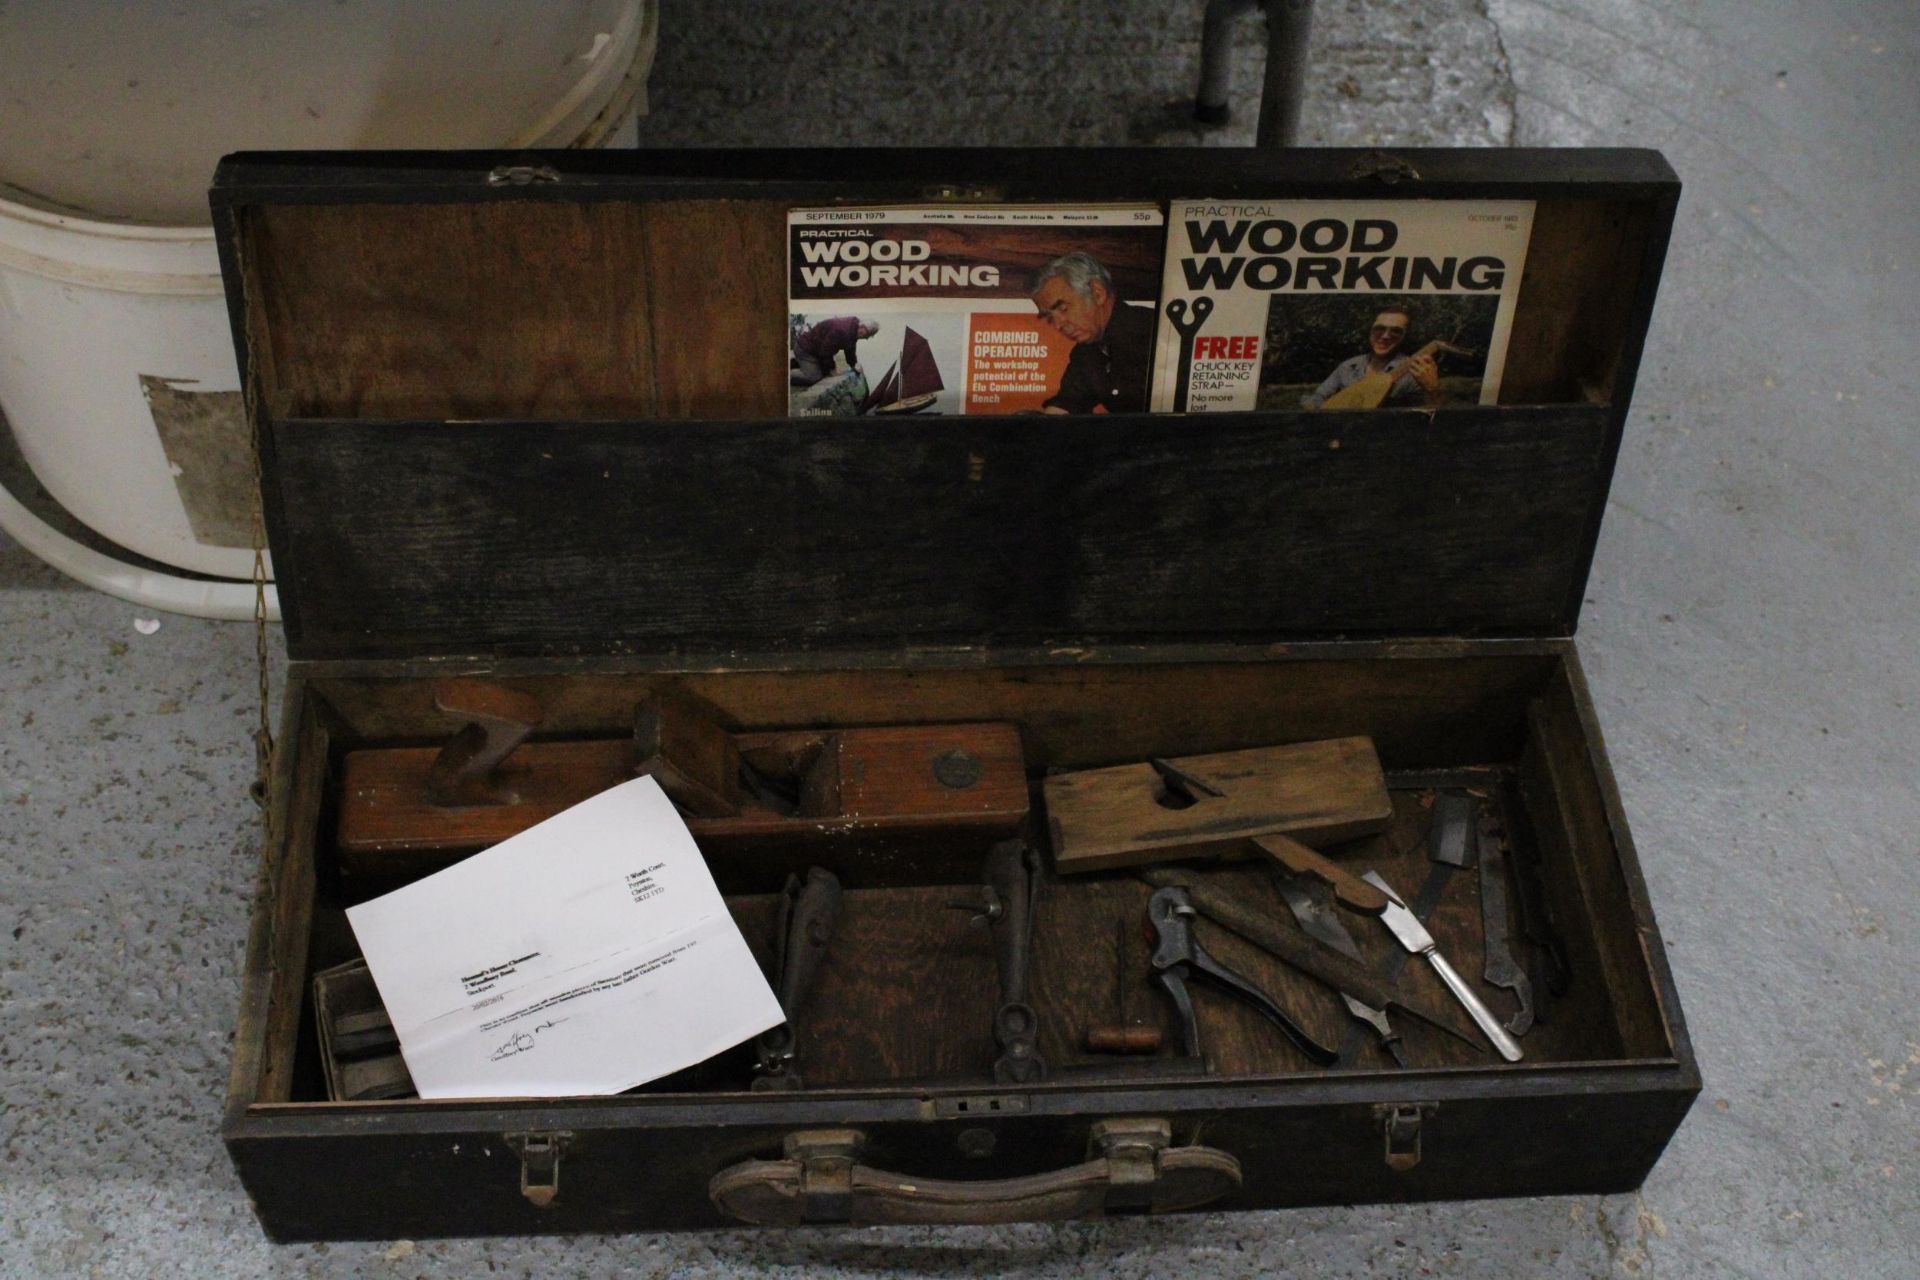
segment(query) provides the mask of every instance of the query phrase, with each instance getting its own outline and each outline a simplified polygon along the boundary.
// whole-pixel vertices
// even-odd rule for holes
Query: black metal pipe
[[[1305,75],[1312,14],[1312,0],[1264,0],[1268,33],[1268,49],[1256,144],[1262,148],[1292,146],[1298,137],[1304,99]]]
[[[1203,19],[1200,81],[1195,100],[1195,118],[1203,124],[1224,124],[1230,116],[1229,98],[1231,93],[1233,30],[1236,20],[1261,0],[1208,0]]]

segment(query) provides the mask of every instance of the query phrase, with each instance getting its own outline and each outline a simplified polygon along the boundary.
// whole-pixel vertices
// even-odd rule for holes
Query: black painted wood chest
[[[1073,1215],[1628,1190],[1645,1177],[1699,1090],[1696,1063],[1572,639],[1680,190],[1662,157],[1639,151],[1247,151],[1203,150],[241,155],[222,163],[213,198],[291,661],[223,1135],[266,1231],[277,1240],[700,1228],[755,1221],[989,1222]],[[311,976],[355,954],[343,909],[367,891],[336,858],[340,760],[359,746],[432,744],[450,731],[430,692],[447,675],[479,676],[535,696],[551,739],[627,734],[637,699],[668,686],[707,699],[743,731],[989,720],[1018,724],[1035,793],[1048,772],[1353,734],[1373,739],[1393,790],[1392,824],[1355,853],[1423,905],[1439,946],[1503,1013],[1509,996],[1480,982],[1482,905],[1472,869],[1435,882],[1427,842],[1436,794],[1466,790],[1498,818],[1556,930],[1557,987],[1512,1065],[1407,1021],[1404,1067],[1361,1037],[1335,994],[1226,933],[1208,945],[1345,1050],[1333,1068],[1309,1067],[1247,1007],[1197,999],[1212,1070],[993,1082],[994,948],[949,902],[980,877],[979,853],[908,863],[841,850],[842,917],[798,1034],[809,1047],[807,1088],[754,1092],[732,1058],[621,1097],[527,1101],[328,1102],[312,1020]],[[1500,404],[1449,409],[891,420],[786,418],[785,211],[801,205],[1181,200],[1189,197],[1537,201]],[[1177,1036],[1173,1012],[1127,959],[1147,887],[1124,873],[1043,878],[1033,917],[1031,999],[1049,1062],[1082,1062],[1081,1027],[1111,1008]],[[749,940],[767,948],[784,861],[714,858],[714,872]],[[1260,867],[1229,863],[1192,873],[1291,924]],[[1386,973],[1406,961],[1385,933],[1353,927],[1364,963]]]

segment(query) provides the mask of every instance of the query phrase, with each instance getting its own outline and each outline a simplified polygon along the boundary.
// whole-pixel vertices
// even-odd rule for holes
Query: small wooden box
[[[246,393],[261,445],[267,518],[291,664],[223,1136],[267,1233],[280,1240],[656,1229],[731,1224],[709,1193],[716,1176],[755,1178],[794,1220],[987,1221],[1181,1203],[1177,1192],[1086,1192],[1087,1167],[1170,1186],[1224,1152],[1240,1182],[1210,1209],[1627,1190],[1642,1181],[1699,1091],[1698,1071],[1572,639],[1679,191],[1662,157],[1637,151],[1191,151],[722,152],[239,156],[222,163],[213,200]],[[312,975],[356,954],[343,912],[359,891],[333,856],[339,762],[355,747],[428,744],[448,731],[430,688],[448,674],[484,675],[535,695],[552,738],[624,734],[636,700],[670,683],[710,700],[746,731],[987,720],[1019,723],[1035,788],[1043,772],[1350,735],[1371,736],[1395,788],[1395,825],[1363,854],[1399,886],[1424,880],[1423,799],[1436,787],[1477,787],[1504,817],[1517,855],[1537,859],[1574,979],[1514,1066],[1410,1029],[1406,1069],[1366,1046],[1337,1068],[1309,1070],[1244,1007],[1201,997],[1213,1076],[991,1084],[992,943],[946,904],[980,873],[978,855],[905,865],[842,854],[843,920],[802,1023],[809,1089],[750,1093],[742,1063],[724,1057],[630,1096],[532,1101],[327,1102],[309,1005]],[[1535,199],[1538,207],[1499,405],[1437,411],[824,421],[785,419],[784,213],[803,204],[1200,198]],[[1049,1061],[1071,1063],[1093,1009],[1174,1024],[1124,944],[1147,889],[1118,872],[1046,883],[1036,912],[1032,997]],[[1225,937],[1215,950],[1334,1038],[1347,1016],[1327,991]],[[750,942],[768,948],[781,859],[739,857],[713,866]],[[1457,969],[1478,979],[1479,908],[1471,874],[1457,874],[1428,922]],[[1280,909],[1257,866],[1200,871]],[[934,1203],[887,1192],[903,1182],[943,1190]],[[1392,944],[1368,932],[1364,959],[1386,965]]]

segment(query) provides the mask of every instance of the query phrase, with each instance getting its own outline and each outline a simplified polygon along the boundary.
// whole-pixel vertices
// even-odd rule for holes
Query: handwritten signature
[[[553,1028],[569,1019],[559,1018],[545,1021],[533,1027],[531,1032],[517,1032],[507,1041],[494,1050],[488,1060],[497,1062],[531,1050],[536,1047],[536,1037],[539,1033]]]
[[[512,1056],[529,1051],[535,1047],[536,1043],[533,1035],[520,1031],[496,1049],[490,1056],[490,1061],[499,1061]]]

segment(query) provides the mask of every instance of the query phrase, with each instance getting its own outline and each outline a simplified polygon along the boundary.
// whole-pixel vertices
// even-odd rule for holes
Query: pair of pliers
[[[1277,1026],[1290,1042],[1317,1065],[1331,1066],[1339,1056],[1335,1050],[1316,1041],[1262,990],[1243,976],[1225,967],[1198,943],[1191,924],[1196,912],[1184,887],[1162,887],[1150,896],[1147,915],[1156,935],[1152,964],[1156,979],[1167,992],[1182,1019],[1185,1054],[1192,1059],[1201,1057],[1197,1019],[1188,988],[1189,979],[1202,980],[1244,1001]]]

